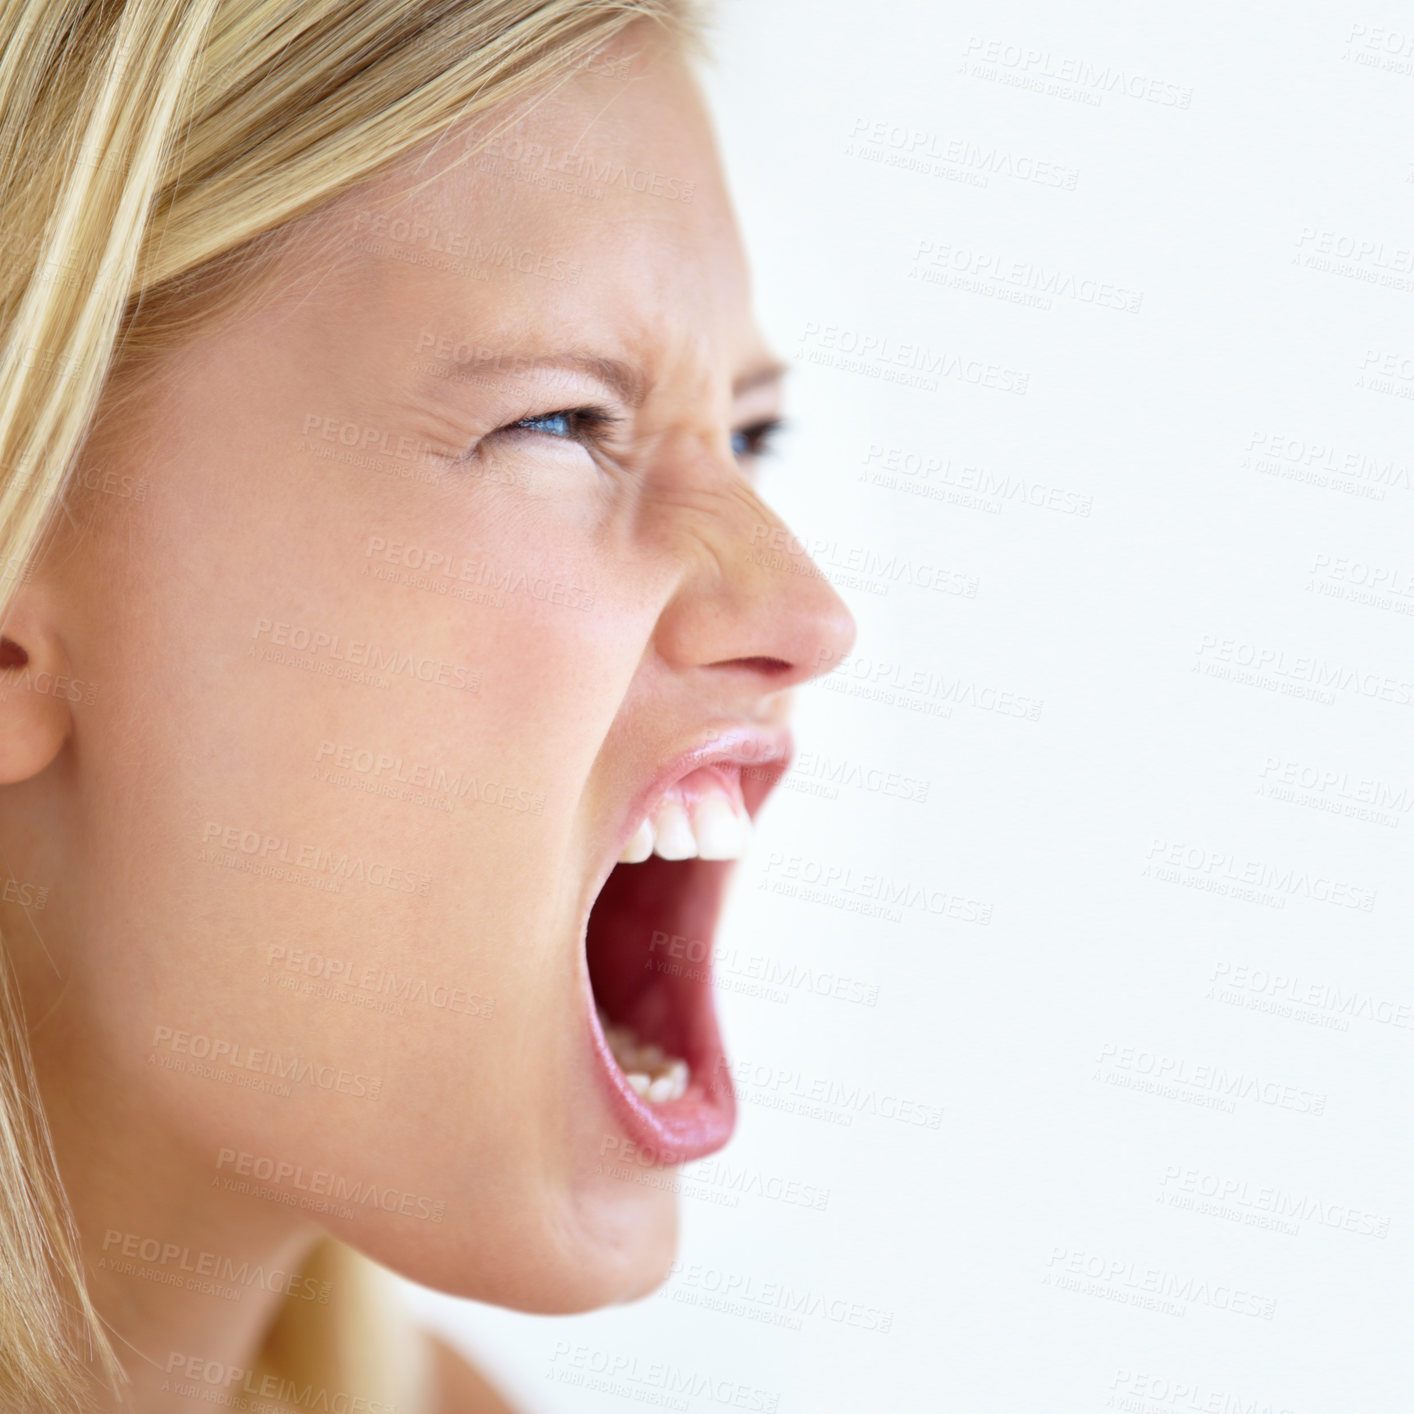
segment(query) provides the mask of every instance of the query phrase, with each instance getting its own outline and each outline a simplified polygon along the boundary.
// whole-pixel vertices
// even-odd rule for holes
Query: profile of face
[[[487,130],[483,116],[319,213],[273,256],[258,301],[195,328],[134,401],[100,426],[82,461],[74,511],[17,594],[6,632],[28,655],[5,694],[0,830],[7,888],[0,923],[14,953],[62,1164],[96,1252],[110,1230],[165,1235],[180,1214],[225,1248],[319,1225],[397,1271],[445,1291],[527,1309],[561,1312],[640,1296],[664,1279],[676,1244],[675,1196],[643,1173],[709,1152],[728,1140],[734,1108],[703,962],[733,858],[789,755],[788,694],[849,652],[854,624],[755,491],[753,458],[780,399],[779,370],[752,321],[746,268],[703,104],[686,59],[637,24],[474,155],[409,194],[439,160]]]

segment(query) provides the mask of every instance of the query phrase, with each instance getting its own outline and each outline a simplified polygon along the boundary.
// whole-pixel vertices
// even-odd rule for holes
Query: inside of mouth
[[[588,973],[606,1043],[631,1088],[651,1105],[668,1104],[685,1097],[698,1078],[694,1075],[716,1031],[710,998],[710,942],[726,864],[698,859],[671,861],[654,857],[639,863],[616,865],[591,909],[586,936]]]

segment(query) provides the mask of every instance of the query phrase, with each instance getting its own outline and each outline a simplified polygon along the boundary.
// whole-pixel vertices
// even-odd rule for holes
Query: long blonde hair
[[[0,622],[55,517],[70,473],[117,384],[116,370],[156,356],[223,300],[240,299],[283,231],[457,123],[549,87],[635,19],[654,19],[692,48],[701,36],[691,0],[0,0]],[[0,1406],[7,1410],[82,1409],[97,1374],[117,1392],[123,1375],[86,1288],[80,1243],[56,1168],[11,965],[0,946]],[[314,1261],[349,1265],[352,1255],[326,1246]]]

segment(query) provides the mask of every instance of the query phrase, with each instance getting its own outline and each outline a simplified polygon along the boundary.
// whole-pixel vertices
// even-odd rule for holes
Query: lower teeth
[[[598,1014],[602,1030],[610,1050],[629,1084],[636,1094],[650,1103],[665,1103],[681,1099],[686,1093],[690,1077],[689,1067],[684,1059],[668,1055],[656,1044],[642,1044],[631,1027],[610,1022],[603,1010],[599,1009]]]

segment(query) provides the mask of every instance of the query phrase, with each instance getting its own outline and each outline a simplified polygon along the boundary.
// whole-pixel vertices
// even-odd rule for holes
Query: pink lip
[[[743,790],[748,812],[753,816],[788,767],[793,754],[793,740],[787,727],[740,726],[715,732],[703,742],[677,756],[661,770],[652,782],[634,797],[621,822],[613,857],[599,878],[596,894],[638,825],[662,796],[677,782],[696,769],[713,765],[736,765],[743,769]]]
[[[612,857],[604,861],[580,921],[581,975],[590,1046],[610,1104],[626,1136],[653,1164],[672,1166],[705,1156],[727,1144],[735,1125],[736,1101],[716,1019],[710,976],[710,961],[676,989],[677,1004],[682,1008],[680,1050],[693,1075],[687,1093],[678,1101],[650,1106],[629,1087],[606,1042],[598,1020],[585,953],[585,939],[590,911],[633,832],[663,794],[692,771],[712,765],[740,768],[744,803],[753,819],[789,765],[794,751],[791,735],[785,727],[742,726],[721,729],[671,760],[631,802],[616,834]],[[694,936],[710,941],[734,861],[694,861]]]

